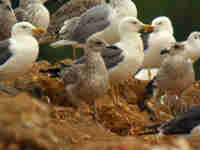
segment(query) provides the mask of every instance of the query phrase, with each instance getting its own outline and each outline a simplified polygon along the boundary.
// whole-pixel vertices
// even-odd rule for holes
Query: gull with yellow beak
[[[73,49],[73,56],[75,59],[75,49],[79,47],[83,47],[79,44],[85,44],[88,37],[98,32],[98,37],[105,40],[108,44],[113,44],[119,42],[120,38],[120,36],[118,30],[119,23],[120,23],[122,19],[129,16],[133,17],[137,17],[137,9],[134,3],[130,0],[110,0],[109,4],[105,3],[101,4],[89,9],[84,13],[80,16],[75,17],[65,21],[63,26],[62,27],[59,32],[60,39],[63,39],[52,44],[53,47],[57,47],[66,45],[72,45]]]
[[[144,49],[144,54],[145,54],[144,58],[143,67],[142,71],[138,72],[136,76],[135,77],[139,79],[146,80],[150,79],[151,80],[157,73],[160,66],[162,62],[162,57],[160,56],[160,52],[163,50],[168,48],[173,45],[174,42],[176,42],[176,40],[174,37],[174,33],[172,23],[170,19],[168,17],[164,16],[159,16],[161,17],[158,17],[153,20],[151,25],[155,27],[155,30],[150,34],[146,34],[148,35],[143,34],[142,39],[143,39]],[[149,79],[148,77],[149,75]]]
[[[21,23],[16,23],[12,28],[11,32],[11,36],[8,40],[0,41],[0,81],[14,79],[19,76],[28,71],[36,60],[38,56],[39,50],[39,45],[35,37],[42,34],[46,31],[40,28],[37,28],[31,24],[27,22],[19,22]],[[0,90],[2,90],[12,95],[16,95],[16,90],[9,88],[5,87],[1,82],[0,85]]]
[[[112,49],[106,49],[102,51],[102,55],[107,68],[109,72],[110,79],[113,80],[118,81],[122,79],[127,79],[128,76],[137,72],[138,70],[142,65],[144,58],[144,54],[143,50],[144,50],[142,41],[141,36],[139,32],[144,30],[148,32],[154,29],[152,26],[143,24],[143,23],[136,18],[134,17],[126,17],[120,21],[119,27],[120,41],[112,45]],[[74,63],[78,64],[82,64],[86,61],[86,57],[84,56],[79,59],[74,62]],[[52,69],[48,71],[54,75],[52,76],[58,76],[56,75],[59,71],[59,69],[53,70]],[[98,37],[98,33],[94,34]]]

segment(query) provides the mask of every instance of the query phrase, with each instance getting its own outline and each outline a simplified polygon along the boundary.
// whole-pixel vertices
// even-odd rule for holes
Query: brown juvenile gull
[[[187,53],[187,49],[185,49],[187,44],[183,42],[181,43],[176,42],[170,49],[171,50],[165,50],[161,51],[161,55],[166,55],[164,59],[161,64],[159,71],[155,78],[151,81],[147,87],[147,94],[144,99],[140,101],[140,105],[142,109],[148,108],[147,107],[144,103],[147,98],[151,95],[153,94],[153,102],[158,105],[158,99],[159,93],[165,93],[171,95],[175,95],[177,101],[179,97],[182,92],[190,86],[192,85],[192,84],[195,80],[195,74],[194,72],[192,59],[188,57]]]
[[[14,79],[19,76],[28,71],[36,60],[38,56],[39,50],[39,46],[37,41],[34,36],[37,36],[44,33],[44,30],[40,28],[37,28],[31,24],[27,22],[19,22],[21,23],[17,23],[12,27],[11,36],[10,38],[6,40],[0,41],[0,81]],[[10,88],[6,88],[1,82],[0,85],[0,89],[5,91],[9,93],[15,95],[16,90]]]
[[[66,20],[64,24],[59,33],[61,38],[65,40],[58,41],[52,44],[53,47],[56,47],[66,45],[73,45],[73,52],[77,48],[76,45],[79,47],[76,43],[81,43],[81,44],[85,43],[85,40],[91,35],[98,32],[100,38],[104,39],[107,43],[112,44],[117,42],[121,39],[120,38],[118,30],[118,26],[120,22],[123,18],[128,16],[137,17],[137,10],[135,4],[129,0],[111,0],[109,6],[109,4],[105,4],[97,5],[97,6],[90,9],[84,13],[79,17],[73,18],[69,20]]]
[[[50,15],[48,10],[43,4],[41,1],[42,0],[20,0],[20,2],[19,7],[15,9],[15,14],[17,18],[18,22],[25,21],[29,22],[35,26],[38,27],[42,28],[46,30],[47,30],[48,27],[50,22]]]
[[[171,50],[176,49],[178,50],[182,48],[181,56],[178,57],[180,57],[182,56],[186,58],[186,60],[190,60],[191,61],[186,61],[188,65],[185,66],[193,66],[188,64],[193,63],[199,58],[200,58],[200,32],[196,31],[195,31],[191,33],[190,34],[185,42],[180,42],[182,43],[174,46],[176,47],[173,47],[173,45]],[[144,103],[146,99],[154,93],[154,99],[158,94],[158,90],[156,90],[155,93],[153,89],[156,87],[155,84],[157,77],[155,77],[155,79],[150,82],[147,87],[147,91],[145,97],[141,102],[141,106],[140,104],[142,110],[146,108],[148,109],[146,105]],[[172,78],[168,78],[169,79],[168,81],[163,80],[166,79],[167,79],[167,75],[167,73],[165,73],[166,76],[162,78],[164,83],[165,82],[170,82],[166,85],[171,85],[171,87],[173,90],[174,88],[176,92],[178,88],[178,94],[181,94],[181,91],[184,90],[185,87],[182,85],[180,85],[182,81],[179,81],[179,87],[176,88],[175,83],[174,85],[173,81],[169,81]],[[171,66],[174,70],[176,70],[173,74],[171,70],[170,72],[174,75],[176,75],[176,72],[180,70],[178,70],[174,69],[177,65]],[[180,72],[184,76],[181,76],[182,80],[185,75],[189,77],[190,76],[186,73],[182,73],[182,71],[181,69]],[[186,79],[187,81],[186,85],[191,83],[190,79]],[[192,77],[193,79],[192,75],[193,73],[191,73],[191,80],[193,80]],[[177,66],[182,66],[184,66],[179,62],[180,65]],[[160,74],[162,74],[158,76],[164,75],[164,74],[158,73]],[[173,80],[177,79],[177,77],[174,79]],[[179,58],[177,61],[180,60]],[[162,90],[162,87],[158,87],[161,88]],[[175,57],[176,56],[172,57],[175,58]],[[177,96],[176,98],[178,98]]]
[[[150,70],[154,68],[154,71],[157,67],[157,71],[160,66],[162,61],[162,57],[160,55],[160,51],[161,51],[168,48],[173,45],[174,42],[176,41],[173,34],[174,34],[173,29],[172,23],[168,17],[164,16],[159,16],[161,17],[158,17],[153,20],[151,25],[155,27],[155,30],[150,34],[143,34],[142,37],[144,45],[144,56],[143,69],[144,67],[143,71],[142,69],[143,73],[146,68],[148,71],[149,78],[152,79],[151,75]],[[139,71],[136,76],[137,77],[141,76]]]
[[[137,134],[140,135],[150,135],[154,134],[167,135],[174,135],[187,136],[185,135],[193,136],[200,135],[200,105],[198,105],[190,108],[188,111],[174,119],[168,121],[161,124],[154,125],[145,127],[144,129],[148,129],[152,131],[148,131],[141,133]]]
[[[107,49],[106,44],[105,42],[94,35],[92,35],[92,36],[88,38],[86,45],[84,49],[86,60],[84,64],[74,64],[70,67],[66,67],[61,71],[60,75],[63,80],[64,80],[65,88],[67,94],[69,99],[73,105],[77,106],[81,106],[81,103],[84,101],[90,104],[94,104],[94,112],[96,112],[95,99],[97,99],[103,97],[109,87],[109,77],[103,58],[101,57],[101,53],[106,47]]]
[[[13,9],[12,9],[10,0],[0,0],[0,28],[1,26],[0,31],[0,40],[4,40],[10,37],[11,33],[11,29],[13,25],[17,22]]]
[[[112,49],[106,49],[102,51],[102,55],[104,59],[104,61],[109,72],[109,75],[112,81],[113,80],[118,81],[126,79],[130,74],[134,74],[142,65],[144,56],[142,38],[141,40],[140,34],[139,32],[143,30],[153,30],[151,26],[143,24],[143,23],[136,18],[134,17],[127,17],[123,19],[122,19],[120,24],[119,25],[120,40],[119,42],[114,44]],[[82,58],[78,59],[75,63],[80,64],[85,62],[85,60],[84,55]],[[54,71],[54,73],[53,70],[48,71],[54,75],[52,76],[56,76],[56,70],[59,71],[59,68]],[[98,38],[98,33],[96,35]]]

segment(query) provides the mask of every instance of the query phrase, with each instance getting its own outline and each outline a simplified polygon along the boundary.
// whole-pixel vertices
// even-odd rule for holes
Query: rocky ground
[[[33,69],[28,73],[14,81],[7,81],[6,83],[15,87],[21,90],[21,93],[15,97],[11,97],[4,93],[1,93],[0,102],[0,150],[54,150],[125,150],[141,149],[148,150],[153,149],[160,150],[164,149],[182,150],[199,149],[200,147],[199,137],[193,137],[185,139],[175,137],[141,136],[137,136],[137,132],[142,131],[144,126],[153,124],[173,118],[173,112],[183,106],[174,103],[173,107],[165,105],[156,110],[157,114],[161,111],[166,112],[165,116],[157,115],[158,121],[152,122],[149,118],[148,113],[140,111],[137,105],[138,101],[142,99],[145,91],[145,87],[149,81],[141,81],[131,78],[124,82],[113,85],[104,98],[97,100],[98,107],[99,121],[101,125],[97,125],[92,116],[92,106],[85,105],[84,110],[80,113],[70,105],[65,94],[62,81],[58,79],[52,79],[47,76],[49,75],[39,73],[39,69],[46,69],[52,67],[48,62],[40,62],[34,65]],[[200,93],[200,87],[197,81],[193,86],[184,92],[181,99],[184,99],[184,107],[199,103]],[[155,109],[155,108],[150,99],[149,106]],[[70,61],[66,59],[65,63],[70,63]]]

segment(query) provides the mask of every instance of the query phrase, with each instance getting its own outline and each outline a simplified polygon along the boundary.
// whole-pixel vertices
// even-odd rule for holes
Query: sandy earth
[[[14,81],[8,81],[7,84],[15,86],[22,91],[20,94],[15,97],[11,97],[4,93],[1,93],[0,102],[0,149],[17,150],[56,150],[111,150],[125,150],[142,149],[146,150],[151,149],[164,149],[200,149],[200,137],[195,137],[184,139],[180,139],[176,137],[170,137],[146,136],[138,137],[137,132],[143,131],[142,127],[160,122],[172,118],[173,111],[178,110],[183,105],[174,104],[173,107],[164,105],[155,111],[158,113],[162,111],[166,112],[167,116],[157,116],[158,120],[154,122],[150,121],[148,113],[140,111],[137,105],[138,101],[144,97],[145,87],[149,81],[141,81],[131,78],[126,81],[113,85],[104,98],[97,100],[99,119],[99,125],[97,125],[92,116],[92,106],[85,105],[84,110],[80,113],[69,104],[65,95],[62,81],[58,79],[51,79],[46,75],[39,73],[39,69],[46,69],[52,67],[46,62],[41,62],[34,65],[33,70],[22,77]],[[199,83],[197,81],[193,86],[185,91],[182,95],[182,99],[184,99],[184,106],[190,107],[191,105],[199,103],[200,89]],[[150,99],[149,104],[155,109]],[[70,63],[67,59],[65,62]]]

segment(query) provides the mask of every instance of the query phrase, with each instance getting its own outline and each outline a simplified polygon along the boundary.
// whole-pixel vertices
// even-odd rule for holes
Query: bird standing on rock
[[[162,17],[158,17],[153,20],[151,25],[155,27],[154,31],[152,33],[148,34],[142,34],[142,36],[144,47],[144,57],[143,68],[144,68],[141,72],[144,71],[142,72],[146,71],[144,69],[147,69],[149,78],[151,80],[152,78],[150,69],[154,69],[159,68],[162,62],[162,57],[160,56],[160,52],[163,50],[168,48],[173,45],[176,41],[173,34],[174,34],[172,23],[169,18],[165,16],[160,16]],[[140,76],[140,72],[136,73],[136,77],[138,77]]]
[[[12,8],[10,0],[0,0],[0,28],[1,26],[0,31],[0,40],[4,40],[10,37],[11,33],[12,26],[17,22],[14,12]]]
[[[28,71],[36,60],[38,56],[39,50],[39,45],[35,37],[33,36],[38,36],[44,34],[45,30],[41,28],[37,28],[31,24],[27,22],[19,22],[21,23],[17,23],[12,27],[11,36],[8,40],[0,41],[0,81],[14,79],[19,76]],[[6,88],[1,82],[0,84],[0,90],[6,91],[8,93],[12,95],[16,95],[16,90],[10,88]]]
[[[150,96],[148,95],[153,95],[153,102],[158,105],[158,99],[159,93],[167,93],[167,95],[175,95],[175,98],[177,98],[173,100],[182,103],[179,99],[179,97],[183,91],[193,84],[192,83],[195,81],[195,75],[193,67],[193,63],[191,53],[196,54],[191,51],[193,49],[188,49],[188,47],[196,47],[195,51],[196,50],[198,49],[198,45],[200,45],[200,33],[196,32],[189,36],[188,41],[179,43],[177,42],[169,49],[171,50],[165,50],[161,51],[161,55],[167,55],[161,64],[160,68],[156,77],[150,83],[147,87],[147,94],[144,99],[141,102],[142,105],[139,105],[142,107],[144,103],[145,99],[146,99]],[[200,48],[199,50],[199,55],[200,53]]]
[[[141,66],[143,62],[144,56],[142,40],[140,35],[140,31],[144,31],[148,32],[154,30],[153,26],[143,24],[143,23],[136,18],[134,17],[124,17],[126,18],[122,19],[119,25],[120,41],[111,46],[113,46],[112,52],[111,49],[105,49],[102,51],[102,55],[104,59],[104,61],[109,72],[110,79],[116,82],[116,81],[120,81],[126,79],[130,75],[135,73]],[[80,64],[85,62],[85,56],[82,56],[82,57],[73,63]],[[96,33],[96,36],[99,37],[99,33]],[[55,74],[57,73],[55,72],[49,72]]]
[[[85,62],[82,64],[72,64],[71,67],[67,67],[63,68],[60,72],[60,76],[63,80],[65,85],[65,89],[69,100],[74,106],[80,107],[83,102],[85,102],[89,104],[94,104],[94,112],[96,112],[96,109],[95,100],[104,96],[104,95],[107,91],[109,87],[109,76],[103,59],[101,55],[101,52],[105,49],[109,50],[110,47],[102,40],[97,37],[96,35],[93,35],[88,38],[84,49],[85,55]]]

